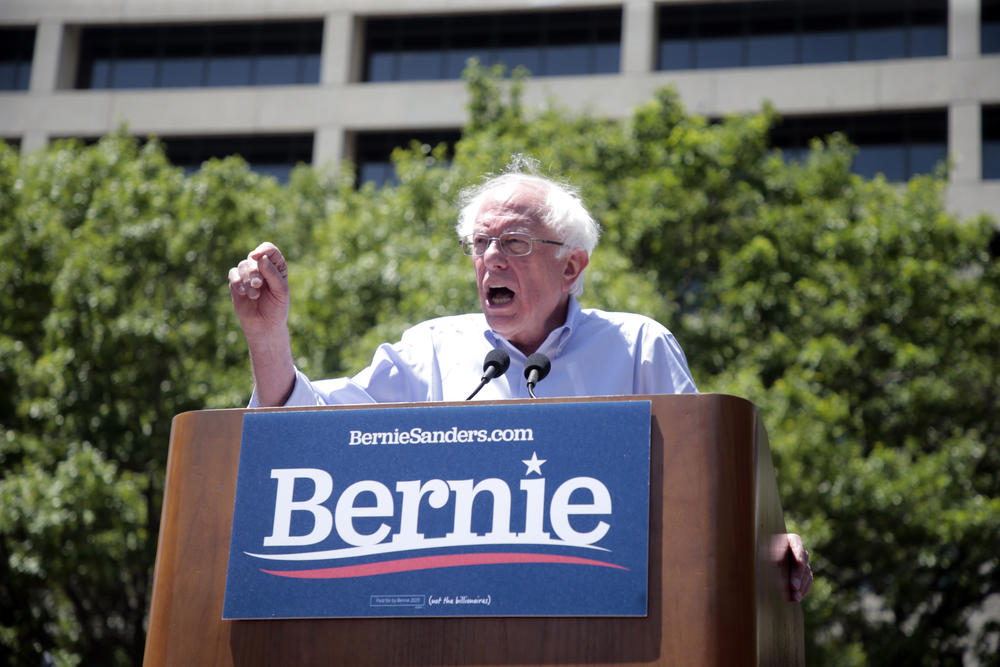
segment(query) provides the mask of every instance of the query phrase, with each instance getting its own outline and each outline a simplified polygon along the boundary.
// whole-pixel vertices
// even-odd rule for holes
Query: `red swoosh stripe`
[[[474,565],[536,563],[590,565],[627,570],[628,568],[610,563],[577,557],[526,553],[479,553],[432,556],[428,556],[341,567],[292,571],[283,571],[261,570],[266,573],[284,577],[314,579],[363,577],[410,571]]]

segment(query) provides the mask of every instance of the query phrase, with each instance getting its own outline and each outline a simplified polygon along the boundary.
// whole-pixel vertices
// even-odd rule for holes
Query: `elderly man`
[[[249,345],[255,384],[250,406],[309,405],[462,400],[481,378],[484,355],[500,348],[509,354],[511,369],[484,388],[478,399],[527,398],[527,390],[521,378],[528,356],[539,351],[552,361],[541,396],[586,396],[697,393],[683,352],[671,333],[659,323],[641,315],[582,309],[576,299],[582,290],[583,274],[598,238],[598,227],[573,191],[548,179],[522,173],[506,173],[466,193],[457,228],[463,251],[473,259],[482,313],[437,318],[408,329],[398,343],[380,345],[370,366],[354,377],[313,382],[294,367],[287,325],[290,299],[285,260],[276,246],[264,242],[228,273],[232,300]],[[793,597],[800,600],[813,581],[807,554],[796,534],[788,540],[795,563],[790,576]]]

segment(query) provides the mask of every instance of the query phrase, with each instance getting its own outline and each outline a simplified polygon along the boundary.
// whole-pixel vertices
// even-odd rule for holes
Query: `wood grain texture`
[[[724,395],[635,397],[652,401],[649,612],[645,618],[467,618],[222,621],[222,610],[244,409],[182,413],[174,418],[144,665],[181,665],[803,665],[802,615],[799,605],[786,599],[787,572],[781,571],[785,551],[774,550],[784,525],[765,433],[750,402]],[[542,400],[538,402],[573,402],[623,399],[613,397]]]

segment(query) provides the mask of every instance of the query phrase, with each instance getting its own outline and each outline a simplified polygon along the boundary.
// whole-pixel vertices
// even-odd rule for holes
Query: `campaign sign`
[[[499,616],[644,616],[647,612],[650,403],[646,401],[606,402],[246,413],[244,419],[223,619],[350,617]]]

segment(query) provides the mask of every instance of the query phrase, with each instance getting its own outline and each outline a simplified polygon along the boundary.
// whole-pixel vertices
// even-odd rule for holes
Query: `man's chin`
[[[500,307],[495,307],[488,304],[484,304],[482,309],[487,321],[488,326],[493,330],[506,338],[511,332],[514,315],[511,309]]]

